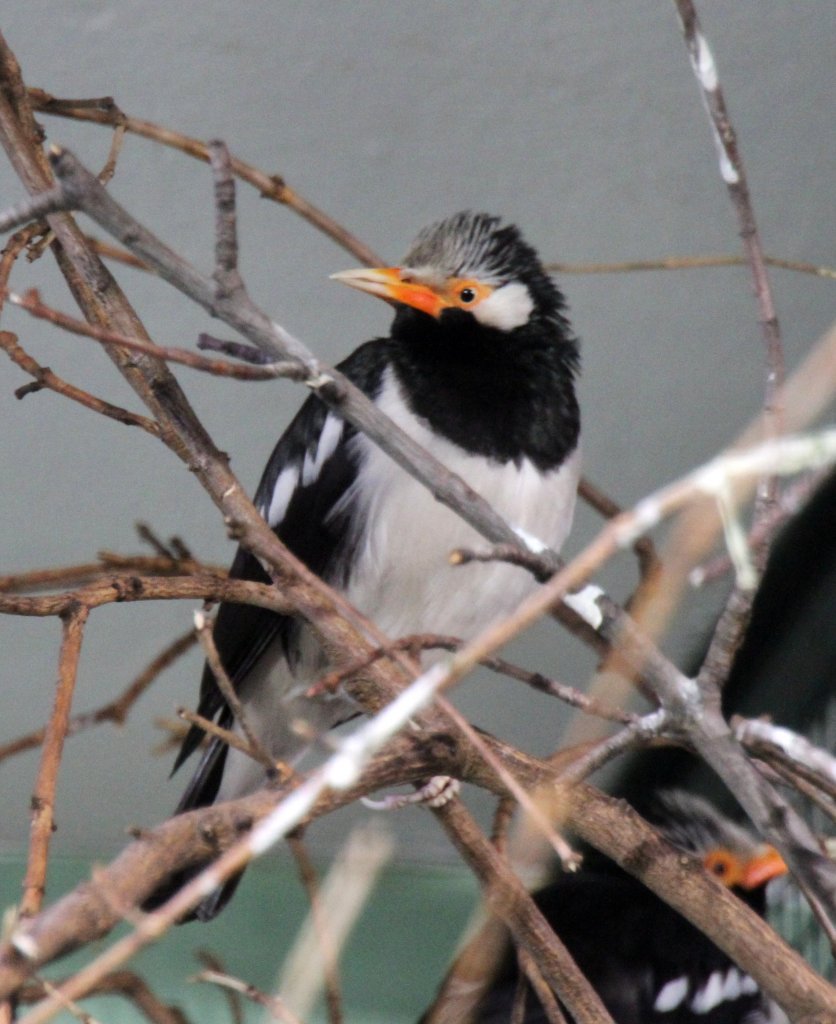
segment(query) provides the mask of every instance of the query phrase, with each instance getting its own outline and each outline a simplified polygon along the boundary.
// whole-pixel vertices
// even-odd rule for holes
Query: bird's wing
[[[351,502],[342,501],[354,483],[359,468],[356,447],[350,443],[357,431],[316,397],[310,395],[276,445],[266,467],[255,496],[255,505],[288,549],[314,572],[338,587],[345,584],[352,552]],[[286,657],[292,665],[297,626],[293,619],[256,606],[222,602],[215,622],[214,639],[223,665],[237,691],[246,699],[247,679],[256,663],[277,638],[281,639]],[[382,342],[370,342],[355,351],[339,368],[371,397],[378,387],[385,359]],[[232,716],[208,666],[203,670],[198,713],[228,727]],[[269,583],[270,578],[257,559],[240,547],[230,569],[230,577]],[[221,745],[207,764],[202,763],[196,774],[204,777],[203,783],[196,778],[188,789],[198,788],[202,804],[214,798],[205,779],[208,770],[219,781],[226,748]],[[200,728],[192,727],[184,740],[173,769],[177,769],[199,744],[204,734]],[[193,795],[187,806],[198,806]]]

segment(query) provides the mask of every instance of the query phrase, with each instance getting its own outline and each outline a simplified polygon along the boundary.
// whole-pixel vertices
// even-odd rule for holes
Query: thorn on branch
[[[33,381],[16,389],[14,392],[16,399],[21,400],[30,395],[45,389],[47,385],[42,381]],[[44,371],[47,375],[51,373],[49,368],[45,366]]]
[[[270,365],[275,363],[275,359],[269,354],[251,345],[235,341],[218,338],[204,332],[198,335],[197,346],[200,350],[221,352],[242,361],[258,365]]]

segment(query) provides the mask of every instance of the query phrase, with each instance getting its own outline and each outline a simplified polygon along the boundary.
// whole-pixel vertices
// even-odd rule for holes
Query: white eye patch
[[[490,295],[470,310],[475,318],[483,324],[506,331],[510,331],[526,323],[534,307],[534,303],[527,286],[520,282],[511,282],[494,290]]]

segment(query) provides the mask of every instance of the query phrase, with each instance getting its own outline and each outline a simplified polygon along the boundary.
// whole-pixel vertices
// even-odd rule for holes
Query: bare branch
[[[174,578],[147,576],[128,573],[111,573],[72,591],[60,594],[31,597],[0,594],[0,613],[29,616],[60,616],[72,611],[78,605],[90,610],[109,603],[151,600],[177,600],[188,598],[216,601],[225,600],[240,603],[251,603],[284,614],[290,613],[294,607],[270,585],[205,574]]]
[[[131,971],[124,970],[114,972],[104,978],[88,995],[120,995],[132,1002],[152,1024],[189,1024],[180,1008],[163,1003],[141,976]],[[44,998],[47,993],[43,983],[29,983],[21,989],[19,996],[21,1003],[32,1003]],[[61,982],[53,982],[49,990],[54,992],[55,986]]]
[[[737,217],[739,231],[751,271],[766,351],[766,368],[764,398],[764,420],[767,436],[774,438],[783,431],[780,392],[784,378],[784,358],[779,325],[773,302],[764,256],[736,134],[730,120],[712,51],[702,30],[692,0],[674,0],[680,20],[694,73],[700,86],[710,120],[719,159],[720,174],[728,189]],[[764,503],[774,497],[774,488],[765,481],[759,492],[759,515],[765,510]]]
[[[43,750],[32,800],[32,820],[30,846],[19,912],[21,917],[31,917],[39,911],[45,890],[49,851],[54,827],[55,796],[64,742],[67,732],[85,626],[89,611],[80,604],[68,609],[62,617],[63,635],[60,655],[59,672],[52,715],[45,732]]]
[[[532,953],[545,979],[556,990],[578,1024],[598,1024],[612,1020],[600,998],[577,967],[563,944],[550,927],[520,882],[508,868],[507,864],[481,832],[473,819],[460,801],[454,800],[433,812],[440,821],[451,841],[470,865],[482,884],[484,897],[489,908],[506,923],[518,945]]]
[[[34,570],[0,576],[0,594],[11,593],[22,593],[76,586],[111,576],[117,571],[142,575],[165,576],[206,575],[223,578],[226,574],[226,567],[203,563],[191,558],[184,559],[168,553],[157,556],[137,555],[128,556],[109,551],[101,551],[97,562]]]
[[[78,714],[68,720],[66,734],[68,738],[101,722],[109,722],[120,726],[124,724],[130,709],[161,672],[192,647],[196,641],[194,630],[189,630],[170,644],[134,679],[120,696],[94,711]],[[41,729],[0,746],[0,762],[9,757],[40,745],[44,740],[46,729]]]
[[[7,331],[0,331],[0,346],[19,367],[34,378],[34,382],[17,389],[15,393],[18,399],[45,388],[53,391],[106,417],[129,426],[138,426],[153,436],[159,436],[159,428],[153,420],[109,403],[65,381],[47,367],[43,367],[22,348],[16,335]]]
[[[79,320],[43,303],[36,289],[31,289],[22,295],[12,292],[6,294],[10,302],[35,317],[49,322],[71,333],[94,340],[106,345],[115,345],[130,351],[141,352],[167,362],[172,362],[214,375],[249,381],[274,380],[278,378],[300,379],[300,369],[297,363],[285,361],[273,361],[257,366],[240,364],[206,358],[186,349],[169,346],[161,346],[139,338],[134,338]],[[10,356],[29,373],[33,372],[10,352]],[[159,433],[158,429],[149,432]]]
[[[223,665],[213,638],[213,621],[200,611],[196,611],[194,616],[195,628],[216,684],[224,699],[232,712],[246,739],[251,755],[273,774],[277,771],[276,763],[264,747],[251,727],[244,709],[233,684]]]
[[[286,1024],[304,1024],[278,996],[268,995],[249,983],[245,982],[238,978],[212,970],[205,970],[196,975],[193,980],[206,982],[230,989],[243,995],[248,999],[263,1007],[269,1013],[273,1020]]]
[[[657,259],[618,261],[610,263],[604,262],[579,263],[569,262],[549,262],[544,268],[553,273],[568,274],[596,274],[623,273],[641,271],[672,271],[716,267],[725,267],[745,265],[749,263],[748,256],[725,254],[723,255],[702,255],[686,257],[665,257]],[[769,266],[836,280],[836,268],[818,265],[812,263],[764,255],[763,262]]]
[[[743,718],[736,715],[731,722],[736,739],[758,756],[778,757],[801,773],[836,801],[836,757],[816,746],[799,734],[785,727],[776,725],[764,720]]]
[[[45,113],[98,123],[121,126],[130,133],[139,135],[208,163],[210,159],[210,147],[199,140],[185,136],[168,128],[141,119],[130,117],[121,112],[111,97],[96,99],[58,99],[43,90],[31,88],[29,95],[35,108]],[[287,206],[362,262],[371,266],[380,265],[381,261],[372,250],[361,242],[346,229],[287,184],[279,174],[269,175],[244,161],[234,157],[230,159],[232,172],[239,178],[257,189],[261,197]]]

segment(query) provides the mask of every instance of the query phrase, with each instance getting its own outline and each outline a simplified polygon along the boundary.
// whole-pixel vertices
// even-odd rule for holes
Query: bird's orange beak
[[[331,275],[331,279],[393,303],[407,305],[437,318],[449,303],[428,285],[409,279],[408,273],[399,267],[360,269],[341,272]]]
[[[752,890],[764,885],[772,879],[787,873],[787,866],[776,849],[770,846],[765,846],[757,855],[742,865],[741,879],[739,883],[745,890]]]

